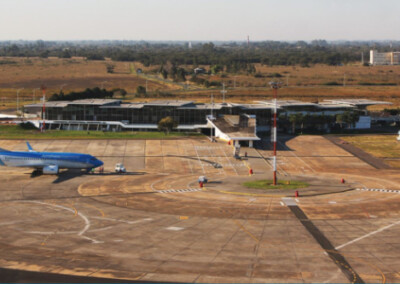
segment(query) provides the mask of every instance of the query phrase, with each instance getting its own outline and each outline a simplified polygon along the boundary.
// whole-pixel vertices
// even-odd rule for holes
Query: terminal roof
[[[378,105],[387,104],[389,105],[393,103],[382,101],[378,101],[366,99],[334,99],[332,100],[324,100],[324,102],[333,103],[331,104],[346,105],[359,106]]]
[[[120,104],[121,102],[121,100],[111,99],[84,99],[80,100],[77,100],[69,102],[68,102],[69,104],[80,105],[103,105],[116,104]]]
[[[171,106],[180,107],[193,104],[193,101],[174,100],[173,100],[155,100],[157,101],[152,101],[144,103],[146,105],[152,106],[150,105],[159,106],[159,105],[166,106]]]
[[[277,100],[277,104],[278,108],[284,107],[297,106],[315,106],[318,104],[308,102],[304,102],[296,100]],[[274,100],[267,100],[265,101],[257,101],[258,103],[268,105],[272,107],[274,107]]]

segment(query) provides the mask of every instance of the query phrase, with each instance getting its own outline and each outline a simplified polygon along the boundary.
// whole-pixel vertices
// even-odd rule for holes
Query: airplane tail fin
[[[34,151],[30,144],[28,143],[30,142],[26,142],[29,152],[37,152],[35,151]]]

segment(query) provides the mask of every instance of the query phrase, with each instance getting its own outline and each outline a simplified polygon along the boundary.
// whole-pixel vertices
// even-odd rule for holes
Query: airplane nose
[[[98,160],[97,159],[96,167],[102,166],[104,163],[102,161]]]

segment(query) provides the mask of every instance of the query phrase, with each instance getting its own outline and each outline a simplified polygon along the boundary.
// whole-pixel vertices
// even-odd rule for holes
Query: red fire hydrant
[[[203,188],[203,182],[199,182],[200,189],[201,188]]]
[[[341,178],[341,183],[344,184],[345,182],[344,178]]]
[[[229,139],[228,144],[229,145],[231,145],[231,141]]]
[[[251,167],[249,170],[249,174],[252,175],[253,173],[253,171]]]
[[[298,191],[295,191],[295,197],[299,197],[299,195]]]

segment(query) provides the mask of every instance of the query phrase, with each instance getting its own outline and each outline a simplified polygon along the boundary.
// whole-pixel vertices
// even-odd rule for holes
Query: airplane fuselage
[[[78,169],[89,169],[97,167],[102,165],[103,163],[94,157],[90,155],[86,154],[72,153],[46,152],[18,152],[6,151],[4,152],[0,152],[0,165],[15,167],[29,167],[39,169],[41,169],[49,165],[56,166],[59,168]]]

